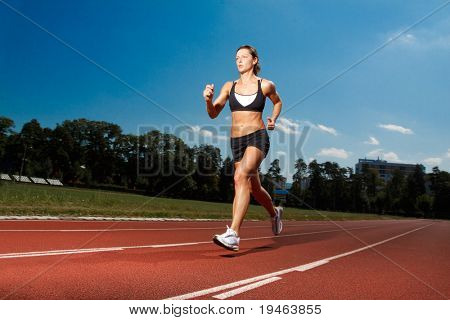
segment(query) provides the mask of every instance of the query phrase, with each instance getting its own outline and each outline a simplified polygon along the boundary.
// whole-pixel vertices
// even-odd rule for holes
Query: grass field
[[[65,187],[45,186],[28,184],[9,183],[5,182],[0,185],[0,215],[41,215],[64,216],[97,216],[120,217],[150,217],[173,218],[208,219],[231,219],[232,204],[201,201],[172,199],[166,198],[154,198],[142,195],[96,190]],[[285,208],[284,218],[290,220],[328,220],[391,219],[401,219],[401,217],[383,215],[346,213],[338,212],[308,210],[293,208]],[[263,220],[268,219],[268,215],[263,207],[256,205],[250,205],[245,219],[252,219]]]

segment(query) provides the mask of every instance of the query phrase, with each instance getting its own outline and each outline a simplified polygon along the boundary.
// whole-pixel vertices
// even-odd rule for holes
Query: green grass
[[[160,197],[154,198],[146,196],[124,193],[67,187],[45,186],[40,185],[11,183],[0,183],[0,215],[41,215],[64,216],[97,216],[120,217],[150,217],[204,219],[230,219],[232,212],[232,204],[201,201],[173,199]],[[383,216],[372,214],[361,214],[337,212],[308,210],[292,208],[285,208],[284,218],[290,220],[328,220],[393,219],[400,219],[400,217],[392,216]],[[258,205],[250,205],[245,219],[266,220],[268,216],[264,208]]]

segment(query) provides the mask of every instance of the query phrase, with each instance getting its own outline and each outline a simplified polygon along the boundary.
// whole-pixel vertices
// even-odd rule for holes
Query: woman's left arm
[[[273,82],[268,80],[264,80],[263,82],[265,88],[264,88],[266,92],[266,96],[273,102],[273,110],[272,115],[271,117],[267,117],[268,123],[267,125],[269,130],[273,130],[275,127],[275,123],[281,111],[282,106],[282,102],[280,97]]]

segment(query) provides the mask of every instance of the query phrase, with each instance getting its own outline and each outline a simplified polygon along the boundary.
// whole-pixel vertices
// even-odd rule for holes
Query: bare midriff
[[[262,119],[262,112],[252,111],[235,111],[231,113],[232,115],[231,137],[238,137],[246,135],[261,129],[265,129],[265,125]]]

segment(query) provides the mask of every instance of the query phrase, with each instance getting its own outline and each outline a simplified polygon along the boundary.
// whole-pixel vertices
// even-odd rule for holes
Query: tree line
[[[350,167],[341,167],[335,162],[318,163],[315,159],[307,165],[302,159],[298,159],[295,164],[296,172],[293,177],[293,183],[287,201],[288,206],[311,208],[338,211],[363,212],[409,216],[428,218],[450,218],[450,174],[435,167],[430,174],[424,173],[420,165],[416,165],[414,173],[406,175],[397,169],[392,174],[392,178],[386,182],[380,178],[376,170],[368,167],[363,167],[362,173],[356,175]],[[307,182],[307,188],[303,182]]]
[[[232,202],[234,195],[233,175],[234,171],[233,161],[228,157],[222,159],[219,148],[206,144],[191,147],[175,135],[153,130],[138,135],[124,134],[118,124],[84,119],[66,120],[53,129],[41,127],[40,123],[35,119],[25,123],[19,132],[14,131],[14,120],[0,116],[0,171],[4,173],[60,179],[65,185],[135,192],[156,196],[226,202]],[[418,165],[413,175],[404,176],[400,171],[394,172],[392,179],[385,184],[375,171],[367,168],[360,174],[354,174],[352,168],[340,166],[334,162],[319,163],[314,160],[307,165],[303,159],[298,159],[295,164],[295,173],[292,178],[293,182],[286,199],[286,206],[323,210],[378,213],[433,218],[450,218],[450,174],[433,167],[433,173],[425,174]],[[259,173],[262,184],[273,198],[275,188],[284,181],[278,159],[274,159],[266,173]]]

